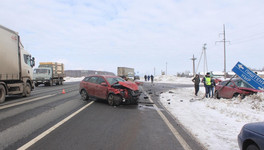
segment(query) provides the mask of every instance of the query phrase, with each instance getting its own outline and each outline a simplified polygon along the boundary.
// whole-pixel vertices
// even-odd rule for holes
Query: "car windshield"
[[[239,87],[252,88],[251,86],[242,80],[237,80],[239,81],[235,81],[235,84]]]
[[[48,73],[48,69],[34,69],[34,73],[38,74],[47,73]]]
[[[110,85],[111,85],[119,81],[125,82],[125,80],[119,77],[108,77],[110,78],[106,78]]]

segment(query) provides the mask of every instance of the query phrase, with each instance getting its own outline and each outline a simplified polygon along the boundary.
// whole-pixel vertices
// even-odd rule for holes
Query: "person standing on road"
[[[148,75],[148,82],[150,79],[150,75]]]
[[[152,74],[150,77],[151,79],[151,83],[153,83],[154,77]]]
[[[199,91],[200,78],[198,74],[196,74],[196,75],[192,80],[193,83],[194,81],[195,92],[196,97]]]
[[[206,93],[205,96],[206,98],[211,97],[211,83],[212,85],[211,81],[211,77],[209,71],[205,76],[202,81],[204,84]]]
[[[145,81],[147,81],[147,75],[144,76]]]

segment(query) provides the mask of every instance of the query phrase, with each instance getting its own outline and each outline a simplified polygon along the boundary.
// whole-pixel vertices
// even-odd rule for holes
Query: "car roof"
[[[236,81],[243,80],[241,78],[234,78],[230,81]],[[222,81],[222,82],[226,82],[230,80],[231,79],[227,80]]]
[[[107,78],[112,77],[118,77],[120,76],[108,75],[97,75],[96,74],[87,76],[88,77],[96,76],[97,77],[103,77]]]

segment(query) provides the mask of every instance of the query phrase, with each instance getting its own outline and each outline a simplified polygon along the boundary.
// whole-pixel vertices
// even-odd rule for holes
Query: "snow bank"
[[[166,75],[168,76],[162,75],[161,76],[157,76],[154,78],[154,82],[165,83],[171,83],[186,84],[193,84],[193,83],[192,80],[191,82],[192,78],[179,77],[171,75]]]
[[[170,83],[185,84],[193,84],[192,80],[191,82],[192,78],[178,77],[175,75],[161,75],[159,76],[155,76],[154,78],[154,82],[159,83]],[[144,77],[142,77],[141,76],[140,81],[145,82]],[[149,82],[151,81],[146,81]]]
[[[232,149],[239,149],[237,142],[237,137],[243,125],[247,123],[264,121],[264,94],[260,93],[256,95],[249,96],[242,100],[238,98],[228,99],[215,99],[211,98],[207,99],[201,99],[204,95],[204,88],[200,88],[199,96],[194,96],[194,88],[181,88],[179,89],[174,89],[160,95],[160,100],[164,107],[169,111],[202,143],[209,149],[213,150]]]
[[[64,80],[65,78],[65,82],[74,82],[81,81],[86,77],[80,77],[76,78],[72,77],[65,77]]]

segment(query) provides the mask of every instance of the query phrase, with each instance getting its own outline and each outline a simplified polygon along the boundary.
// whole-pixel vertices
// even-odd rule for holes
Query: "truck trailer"
[[[32,81],[33,74],[33,70],[32,68],[35,64],[35,60],[24,48],[21,42],[20,37],[17,32],[11,30],[1,25],[0,26],[0,103],[4,103],[6,95],[21,95],[25,97],[30,95],[32,90],[34,89],[33,80]]]
[[[59,85],[63,85],[64,78],[65,76],[64,69],[64,65],[63,63],[53,62],[40,62],[38,68],[34,69],[33,77],[33,81],[34,81],[36,87],[41,84],[43,84],[46,86],[53,86],[54,84]]]

